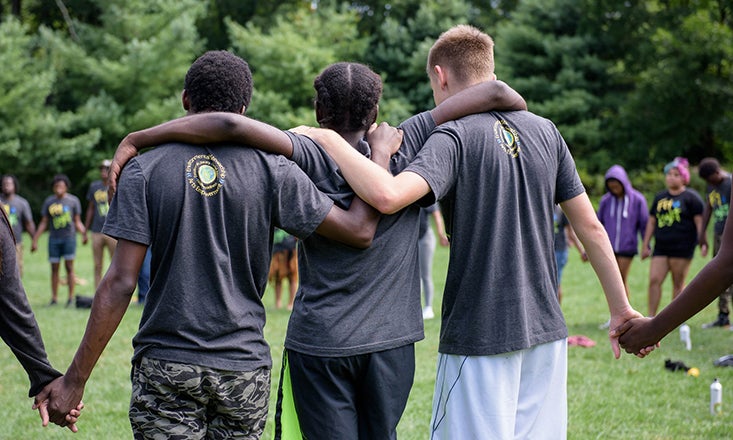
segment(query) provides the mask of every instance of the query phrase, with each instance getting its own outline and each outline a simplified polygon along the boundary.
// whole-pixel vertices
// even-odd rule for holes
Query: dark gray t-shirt
[[[53,195],[46,198],[42,206],[41,214],[49,219],[49,239],[75,238],[76,228],[74,224],[74,217],[81,214],[81,204],[79,200],[76,196],[67,193],[60,199]]]
[[[92,182],[89,187],[86,196],[87,201],[91,202],[94,210],[92,221],[89,232],[100,233],[104,224],[109,208],[108,197],[107,193],[108,187],[100,180]]]
[[[361,251],[314,234],[298,244],[300,285],[288,327],[285,345],[288,349],[315,356],[349,356],[397,348],[420,340],[424,338],[420,301],[419,271],[417,257],[419,206],[412,205],[393,215],[383,215],[370,248]],[[329,195],[339,206],[347,208],[355,195],[338,170],[337,166],[319,145],[309,138],[289,133],[294,147],[292,158],[316,184],[319,189]],[[398,172],[406,167],[435,125],[430,113],[422,113],[403,123],[404,137],[403,145],[391,162],[392,172]],[[369,147],[363,142],[358,149],[368,155]]]
[[[133,340],[134,359],[144,356],[226,370],[245,371],[271,366],[269,347],[264,339],[265,311],[261,299],[265,290],[273,241],[273,228],[279,227],[301,238],[309,236],[324,219],[333,205],[293,163],[282,157],[240,147],[212,146],[205,148],[178,144],[161,146],[131,160],[123,172],[103,230],[104,234],[152,246],[151,282],[138,332]]]
[[[463,355],[491,355],[519,350],[566,337],[567,331],[556,293],[556,264],[554,254],[553,213],[555,204],[572,198],[584,192],[571,155],[559,132],[551,122],[528,112],[491,112],[466,117],[438,127],[408,169],[426,179],[436,197],[440,199],[447,230],[451,237],[451,251],[442,308],[442,323],[439,349],[441,353]]]
[[[0,195],[0,205],[6,211],[17,243],[22,243],[22,233],[25,228],[25,223],[32,220],[32,212],[28,201],[24,198],[16,194],[10,199],[5,199]]]

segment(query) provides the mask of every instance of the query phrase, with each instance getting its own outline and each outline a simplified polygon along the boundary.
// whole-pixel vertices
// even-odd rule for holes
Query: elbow
[[[376,230],[377,223],[373,223],[375,224],[363,225],[360,227],[355,228],[354,232],[351,238],[351,246],[352,246],[358,249],[365,249],[369,248],[372,244],[373,240]]]
[[[371,205],[381,213],[389,215],[397,212],[403,208],[398,198],[396,193],[388,190],[384,190],[379,192],[373,199]]]

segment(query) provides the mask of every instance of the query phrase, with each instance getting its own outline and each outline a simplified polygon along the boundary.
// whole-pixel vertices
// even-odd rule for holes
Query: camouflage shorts
[[[241,439],[250,440],[259,439],[264,431],[268,410],[270,387],[270,370],[265,368],[247,372],[231,372],[188,364],[177,363],[144,357],[132,367],[132,393],[129,416],[135,439]]]

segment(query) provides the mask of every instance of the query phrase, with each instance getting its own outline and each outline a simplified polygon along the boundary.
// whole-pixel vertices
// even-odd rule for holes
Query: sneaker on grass
[[[718,327],[729,327],[730,325],[729,319],[728,315],[722,314],[723,313],[719,314],[716,320],[712,322],[701,325],[703,329]]]

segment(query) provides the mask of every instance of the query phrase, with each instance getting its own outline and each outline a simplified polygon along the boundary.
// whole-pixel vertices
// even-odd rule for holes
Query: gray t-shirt
[[[17,243],[22,243],[22,233],[25,228],[25,223],[32,220],[32,212],[28,201],[24,198],[16,194],[10,199],[5,199],[0,195],[0,204],[7,214]]]
[[[571,155],[559,132],[551,122],[528,112],[491,112],[466,117],[438,127],[415,160],[407,169],[425,178],[436,197],[440,199],[447,230],[451,237],[451,251],[442,308],[442,323],[439,349],[441,353],[463,355],[492,355],[519,350],[566,337],[567,331],[556,293],[556,265],[554,253],[553,212],[555,204],[572,198],[584,192]]]
[[[151,282],[138,332],[133,340],[134,360],[144,356],[226,370],[245,371],[271,366],[269,347],[264,339],[265,311],[261,298],[265,290],[273,241],[273,228],[279,227],[301,238],[309,236],[325,218],[333,205],[293,163],[280,156],[271,155],[252,149],[223,146],[198,147],[168,143],[131,160],[123,172],[103,230],[104,234],[152,246]]]
[[[107,193],[108,187],[100,180],[96,180],[91,183],[86,194],[86,200],[92,203],[94,211],[90,228],[90,232],[100,233],[104,224],[109,208],[108,197]]]
[[[81,214],[81,204],[79,200],[76,196],[67,193],[60,199],[53,195],[46,198],[42,206],[41,215],[49,218],[49,239],[75,238],[76,230],[74,223],[74,217]]]
[[[299,265],[300,285],[288,327],[285,345],[287,349],[311,355],[339,357],[370,353],[400,347],[420,340],[424,338],[420,301],[419,271],[417,257],[419,206],[412,205],[395,214],[382,216],[371,246],[364,250],[355,249],[314,234],[299,243]],[[316,184],[319,189],[329,195],[339,206],[347,208],[355,195],[341,175],[337,166],[319,145],[309,138],[289,133],[294,147],[292,158]],[[435,125],[430,113],[422,113],[403,123],[404,139],[401,149],[391,162],[392,172],[398,172],[406,167]],[[362,153],[368,154],[369,148],[365,142],[358,147]]]

